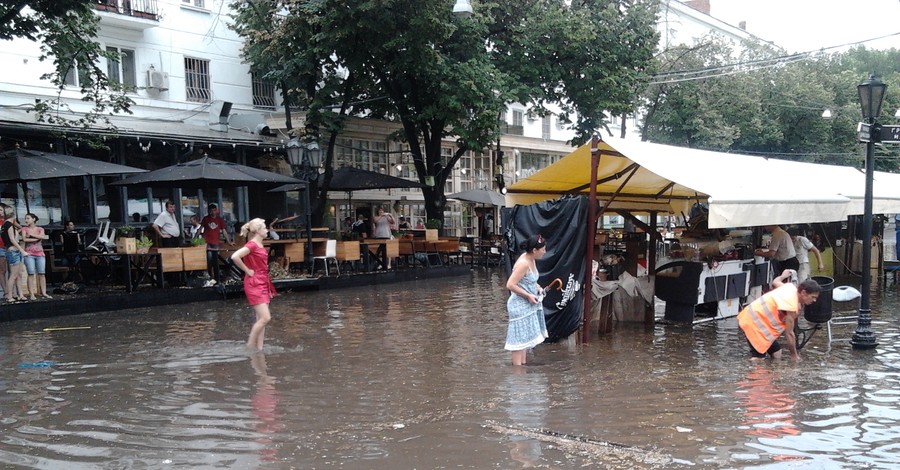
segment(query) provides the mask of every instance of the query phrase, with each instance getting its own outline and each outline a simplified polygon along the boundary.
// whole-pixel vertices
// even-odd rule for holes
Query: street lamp
[[[473,9],[470,0],[456,0],[453,9],[453,14],[465,18],[470,17],[473,13]]]
[[[318,145],[315,141],[303,142],[296,138],[292,138],[286,145],[286,150],[288,161],[294,172],[294,176],[307,183],[303,191],[304,197],[306,232],[307,245],[306,250],[306,265],[311,271],[311,264],[313,255],[312,244],[311,217],[311,202],[310,193],[316,181],[321,170],[321,152]]]
[[[872,75],[858,86],[859,97],[864,121],[859,127],[868,129],[868,138],[862,138],[866,143],[866,159],[865,166],[866,172],[865,187],[862,256],[862,289],[858,314],[857,327],[851,338],[851,344],[854,349],[874,349],[877,345],[875,336],[871,329],[870,289],[871,283],[871,243],[873,219],[873,185],[874,163],[874,146],[881,136],[877,122],[887,86]]]

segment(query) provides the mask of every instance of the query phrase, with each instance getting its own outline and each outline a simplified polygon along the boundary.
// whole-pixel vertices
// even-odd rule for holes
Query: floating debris
[[[602,441],[582,436],[571,435],[549,430],[506,425],[490,421],[483,426],[501,434],[521,436],[554,444],[564,449],[575,450],[595,455],[597,457],[612,457],[623,460],[628,460],[651,466],[663,466],[671,463],[673,459],[656,451],[650,450],[614,443]]]

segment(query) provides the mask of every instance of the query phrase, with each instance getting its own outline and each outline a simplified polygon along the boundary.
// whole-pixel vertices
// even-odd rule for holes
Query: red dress
[[[254,276],[244,276],[244,286],[245,294],[250,305],[268,304],[275,295],[276,291],[272,283],[268,273],[268,252],[262,247],[251,240],[244,245],[251,251],[242,260],[247,267],[254,271]]]

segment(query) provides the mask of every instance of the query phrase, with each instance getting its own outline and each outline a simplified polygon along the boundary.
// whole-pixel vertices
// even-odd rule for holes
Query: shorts
[[[37,274],[44,275],[46,270],[46,256],[26,256],[24,260],[25,265],[28,275],[33,275]]]
[[[14,266],[22,263],[23,257],[21,252],[17,250],[6,250],[6,258],[8,266]]]
[[[781,346],[777,340],[772,343],[769,348],[765,353],[759,353],[752,345],[748,339],[747,342],[750,347],[751,356],[755,358],[763,358],[767,356],[767,355],[771,356],[775,353],[781,350]]]

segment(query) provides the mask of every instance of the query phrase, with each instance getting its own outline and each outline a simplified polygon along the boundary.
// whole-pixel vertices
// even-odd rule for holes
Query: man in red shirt
[[[208,205],[208,214],[200,221],[200,229],[207,246],[208,271],[211,278],[214,276],[214,266],[218,261],[217,256],[217,252],[221,247],[221,241],[224,237],[229,245],[233,246],[233,242],[229,233],[226,229],[226,222],[219,216],[219,209],[216,204],[212,203]]]

